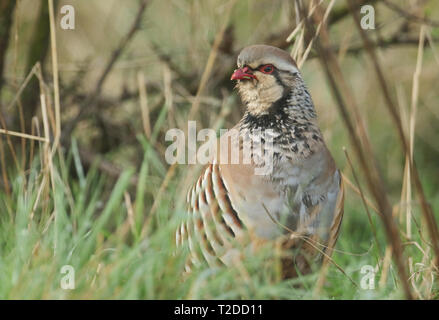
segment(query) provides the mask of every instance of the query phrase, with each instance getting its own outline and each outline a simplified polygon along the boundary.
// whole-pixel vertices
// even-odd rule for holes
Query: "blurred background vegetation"
[[[349,138],[352,134],[344,124],[322,65],[322,57],[312,44],[301,70],[313,98],[327,144],[347,180],[345,214],[337,247],[323,289],[316,294],[313,289],[319,273],[281,282],[270,248],[248,259],[237,269],[203,267],[182,277],[185,254],[174,250],[174,229],[184,217],[184,200],[187,186],[194,181],[200,168],[183,165],[169,166],[164,159],[166,131],[171,128],[187,129],[187,119],[197,119],[197,128],[230,128],[240,119],[244,110],[230,80],[240,49],[251,44],[269,44],[291,51],[295,57],[303,58],[310,39],[295,0],[162,0],[139,1],[93,0],[53,1],[53,27],[50,26],[50,0],[0,0],[0,158],[1,162],[0,203],[0,298],[141,298],[152,299],[219,298],[302,299],[405,298],[401,282],[392,258],[392,247],[361,169]],[[366,156],[371,163],[376,157],[404,250],[404,265],[413,298],[433,299],[439,296],[433,246],[415,189],[398,133],[387,110],[375,69],[345,1],[300,1],[305,10],[317,4],[322,13],[331,8],[325,23],[332,51],[354,96],[374,152]],[[412,139],[412,149],[426,198],[438,220],[439,214],[439,3],[434,0],[355,0],[356,5],[372,4],[375,9],[375,29],[366,32],[373,42],[393,100],[398,108],[405,134]],[[75,290],[65,290],[60,287],[62,265],[72,265],[75,269]],[[60,8],[68,4],[75,8],[75,30],[62,30]],[[376,269],[375,290],[361,289],[361,267],[371,265]],[[358,187],[365,193],[369,205],[364,206]],[[298,31],[290,42],[286,40],[297,26]],[[354,163],[349,167],[343,147]],[[352,173],[352,166],[358,177],[358,184]],[[56,36],[56,45],[51,39],[51,33]]]

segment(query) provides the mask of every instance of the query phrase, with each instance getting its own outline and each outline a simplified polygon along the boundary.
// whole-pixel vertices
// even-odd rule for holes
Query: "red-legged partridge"
[[[288,53],[278,48],[264,45],[253,45],[242,50],[238,57],[237,68],[230,79],[237,80],[237,89],[246,108],[245,114],[233,130],[221,136],[218,143],[218,151],[210,164],[206,167],[196,183],[188,192],[187,200],[189,217],[176,232],[177,245],[187,240],[191,251],[191,262],[196,263],[205,258],[210,265],[221,263],[231,266],[244,247],[253,247],[259,243],[278,239],[292,231],[308,239],[302,249],[292,260],[291,268],[298,267],[305,273],[309,266],[302,251],[318,253],[313,257],[320,257],[327,247],[332,249],[336,242],[343,214],[343,188],[340,174],[318,128],[317,119],[311,96],[306,87],[295,62]],[[286,270],[285,274],[295,274]]]

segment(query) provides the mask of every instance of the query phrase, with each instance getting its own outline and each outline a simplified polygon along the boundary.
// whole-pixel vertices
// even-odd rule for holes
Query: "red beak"
[[[231,80],[238,80],[249,79],[247,80],[254,78],[252,79],[257,79],[255,75],[252,73],[251,69],[249,69],[246,65],[246,67],[238,69],[235,70],[231,77]]]

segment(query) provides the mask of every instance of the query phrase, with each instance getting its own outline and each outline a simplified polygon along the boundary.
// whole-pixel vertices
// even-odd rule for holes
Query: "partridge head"
[[[255,115],[260,115],[269,113],[276,106],[275,102],[278,101],[288,93],[288,88],[294,86],[294,80],[299,74],[296,64],[288,53],[278,48],[264,45],[255,45],[246,48],[239,54],[237,62],[238,67],[232,75],[231,80],[238,80],[237,84],[241,97],[249,112]]]
[[[220,137],[218,152],[188,193],[188,220],[177,230],[177,243],[180,244],[187,239],[191,252],[192,264],[204,259],[210,264],[223,263],[230,266],[244,246],[254,247],[256,243],[290,239],[291,233],[313,244],[303,246],[290,257],[294,265],[305,272],[309,269],[309,260],[318,260],[321,255],[311,249],[317,246],[329,254],[335,244],[343,214],[343,189],[339,172],[319,130],[316,114],[312,100],[295,62],[288,53],[278,48],[265,45],[253,45],[243,49],[237,59],[237,68],[230,78],[237,81],[236,86],[245,108],[244,116],[232,130]],[[220,160],[230,160],[230,154],[238,153],[237,162]],[[286,245],[294,248],[296,241],[284,241]],[[270,170],[257,171],[263,167]],[[221,158],[225,152],[227,157]]]

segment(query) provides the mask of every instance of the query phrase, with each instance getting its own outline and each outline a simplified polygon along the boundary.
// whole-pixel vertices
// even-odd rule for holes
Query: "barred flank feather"
[[[218,164],[211,164],[205,170],[198,180],[195,186],[189,190],[187,200],[189,216],[185,224],[182,224],[176,233],[176,242],[179,247],[187,237],[191,254],[191,263],[196,264],[200,262],[200,252],[209,265],[214,266],[220,263],[228,264],[229,250],[233,250],[234,246],[232,244],[238,235],[242,234],[243,225],[237,213],[232,206]]]
[[[243,248],[255,248],[258,244],[285,238],[285,230],[302,236],[288,239],[283,244],[283,249],[290,254],[283,261],[285,278],[311,271],[311,264],[323,256],[325,264],[337,240],[343,213],[343,188],[337,168],[318,127],[313,102],[294,61],[282,50],[266,46],[252,46],[243,50],[238,59],[238,67],[243,68],[233,76],[240,80],[237,86],[242,99],[246,105],[247,111],[233,132],[229,131],[220,138],[218,152],[189,191],[187,198],[188,219],[177,231],[176,240],[178,246],[187,240],[191,254],[186,270],[204,260],[211,266],[221,264],[230,265],[241,257]],[[273,157],[267,158],[255,148],[244,148],[249,145],[259,147],[263,146],[264,152],[272,151]],[[233,150],[239,163],[219,163],[218,159],[229,159]],[[261,64],[269,64],[268,74],[259,71]],[[269,139],[272,143],[272,149],[264,143]],[[272,170],[261,171],[267,164]],[[242,159],[251,159],[250,163],[244,163]],[[235,151],[231,146],[238,146]]]

